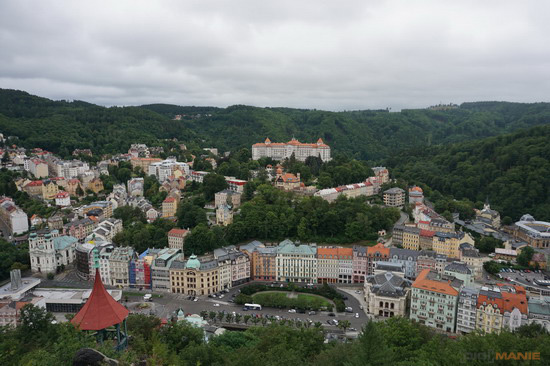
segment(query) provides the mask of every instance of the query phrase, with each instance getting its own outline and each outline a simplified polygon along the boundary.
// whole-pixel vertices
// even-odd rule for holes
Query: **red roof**
[[[173,197],[168,197],[163,201],[167,203],[174,202],[175,202],[175,198]]]
[[[26,186],[31,186],[29,187],[36,186],[42,186],[43,184],[42,180],[36,180],[38,181],[33,181],[29,182]]]
[[[428,230],[422,229],[421,228],[420,235],[420,236],[429,237],[433,237],[435,235],[435,231]]]
[[[188,232],[188,230],[183,229],[173,228],[168,232],[168,236],[185,236]]]
[[[103,285],[98,269],[96,269],[96,275],[93,289],[87,301],[80,311],[75,316],[70,322],[77,326],[82,330],[101,330],[113,325],[121,323],[129,314],[129,310],[115,300],[106,290]]]

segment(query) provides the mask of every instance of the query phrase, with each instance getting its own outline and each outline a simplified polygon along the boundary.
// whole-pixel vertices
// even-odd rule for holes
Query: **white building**
[[[93,230],[93,234],[94,234],[98,237],[100,237],[107,241],[111,242],[116,234],[120,233],[123,229],[123,223],[121,219],[110,218],[104,220]]]
[[[56,206],[65,207],[67,207],[71,205],[69,193],[64,191],[60,191],[56,194],[55,198],[55,202]]]
[[[14,234],[16,235],[21,234],[27,232],[29,228],[28,223],[28,217],[26,213],[16,205],[11,198],[7,197],[0,197],[0,218],[10,231],[10,234]]]
[[[263,157],[269,157],[275,160],[283,160],[286,158],[290,158],[293,153],[297,161],[305,161],[307,157],[321,157],[322,161],[326,162],[331,160],[331,150],[329,146],[325,144],[320,137],[316,143],[301,143],[294,138],[286,143],[272,143],[270,139],[267,137],[264,143],[257,143],[252,146],[252,159],[257,160]]]
[[[479,294],[479,289],[471,287],[463,287],[460,291],[458,300],[457,315],[457,320],[456,329],[457,333],[461,333],[466,334],[474,331],[476,327],[477,298]]]
[[[371,315],[382,318],[387,318],[397,316],[401,316],[405,317],[407,313],[411,287],[411,282],[403,278],[403,272],[384,271],[380,270],[376,274],[365,277],[364,292],[364,299],[367,305],[366,312]],[[393,267],[398,265],[392,263]],[[379,265],[383,267],[385,263]]]
[[[140,177],[136,177],[138,178],[134,178],[130,179],[127,183],[128,189],[128,194],[131,196],[143,196],[144,192],[144,179]]]
[[[62,266],[66,266],[72,263],[75,258],[75,250],[78,240],[70,236],[59,236],[57,229],[52,231],[38,234],[34,232],[29,235],[29,253],[31,265],[31,271],[39,273],[55,273],[58,267]]]
[[[162,161],[150,164],[148,170],[148,174],[157,177],[158,181],[162,183],[175,174],[176,170],[180,171],[182,175],[188,176],[190,170],[188,164],[183,162],[177,162],[175,158],[172,157]]]
[[[276,267],[276,277],[277,281],[294,282],[317,283],[317,249],[316,245],[295,244],[291,241],[286,239],[277,246]]]

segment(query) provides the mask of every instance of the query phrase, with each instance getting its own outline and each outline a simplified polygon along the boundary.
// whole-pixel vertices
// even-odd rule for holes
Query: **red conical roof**
[[[82,330],[101,330],[113,325],[121,323],[129,314],[129,310],[115,300],[105,289],[100,276],[98,268],[96,271],[96,275],[93,289],[86,303],[71,321],[71,323],[77,326]]]

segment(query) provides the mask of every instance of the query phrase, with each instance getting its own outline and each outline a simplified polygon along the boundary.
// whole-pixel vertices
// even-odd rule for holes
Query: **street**
[[[334,319],[339,320],[348,320],[353,328],[360,330],[367,320],[367,316],[360,308],[360,301],[355,297],[350,295],[349,291],[340,291],[343,295],[349,297],[344,303],[354,310],[350,313],[340,313],[334,312],[335,316],[328,316],[328,312],[317,312],[314,316],[307,313],[289,313],[287,309],[278,309],[265,307],[261,310],[249,311],[243,311],[243,306],[228,302],[239,293],[239,288],[247,285],[243,285],[232,288],[222,299],[216,298],[210,298],[206,296],[199,296],[197,301],[188,300],[188,295],[167,293],[155,293],[163,296],[161,297],[153,297],[151,301],[155,304],[153,313],[157,316],[163,318],[169,318],[180,308],[187,314],[198,314],[202,311],[209,311],[232,313],[234,312],[243,315],[259,315],[260,317],[271,316],[278,316],[284,319],[288,319],[305,321],[309,318],[313,323],[320,322],[326,327],[332,327],[327,324],[327,320]],[[128,295],[129,303],[138,302],[143,302],[143,296]],[[354,291],[360,288],[350,288],[348,289]],[[359,318],[354,317],[357,312],[359,314]],[[141,312],[148,313],[149,310]],[[143,291],[144,295],[148,291]]]

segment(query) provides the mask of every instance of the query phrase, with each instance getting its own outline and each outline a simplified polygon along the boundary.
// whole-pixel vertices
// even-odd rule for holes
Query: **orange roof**
[[[175,200],[175,198],[173,197],[168,197],[163,201],[167,203],[174,202]]]
[[[431,237],[433,237],[435,235],[435,231],[428,230],[422,229],[420,231],[420,236]]]
[[[451,286],[449,281],[441,281],[428,279],[427,276],[431,269],[425,269],[421,271],[421,272],[413,283],[412,287],[445,294],[453,296],[458,296],[458,291]]]
[[[257,143],[252,145],[255,146],[283,146],[287,145],[298,146],[306,147],[319,148],[328,148],[329,146],[325,144],[321,138],[315,143],[301,143],[296,139],[294,138],[289,141],[286,143],[274,143],[268,138],[267,138],[264,143]]]
[[[371,255],[371,256],[378,252],[382,254],[382,255],[389,256],[390,252],[390,249],[385,247],[383,244],[379,243],[374,246],[370,247],[367,248],[367,256]]]
[[[36,181],[32,181],[27,184],[26,187],[31,186],[31,187],[36,186],[42,186],[43,184],[42,180],[38,180]]]
[[[495,285],[501,288],[500,297],[492,297],[482,293],[478,296],[477,307],[480,307],[484,303],[496,305],[502,312],[511,312],[516,307],[522,314],[527,314],[528,303],[525,290],[522,286],[499,283]],[[510,291],[513,287],[514,292]]]
[[[411,188],[410,187],[409,191],[414,191],[422,193],[423,192],[422,188],[418,187],[419,186],[415,186]]]
[[[183,229],[173,228],[168,232],[168,236],[183,236],[187,234],[188,232],[188,230]]]
[[[351,258],[353,255],[353,249],[351,248],[335,248],[319,247],[317,250],[318,257],[322,256],[323,255],[330,255],[334,257],[347,257]]]

